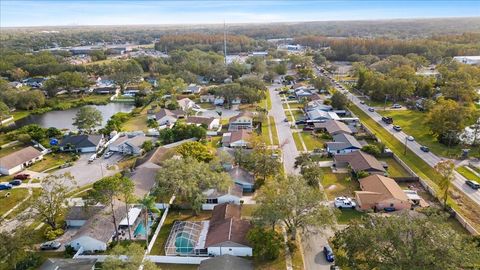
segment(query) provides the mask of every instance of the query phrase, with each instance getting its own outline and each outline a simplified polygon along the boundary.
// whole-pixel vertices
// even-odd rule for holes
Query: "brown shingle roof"
[[[101,206],[87,206],[89,207],[83,206],[74,206],[69,209],[65,218],[67,220],[87,220],[100,211],[105,207]]]
[[[156,119],[158,120],[164,117],[165,116],[171,116],[177,118],[184,117],[185,113],[184,111],[180,110],[170,110],[161,108],[160,111],[155,114]]]
[[[235,121],[239,118],[242,117],[246,117],[253,118],[253,113],[249,111],[244,111],[237,115],[230,118],[229,121],[230,123]]]
[[[249,140],[252,134],[252,132],[248,130],[242,129],[243,130],[233,131],[231,133],[230,139],[230,143],[232,143],[241,140],[245,140],[245,141]]]
[[[206,247],[215,246],[222,243],[228,242],[239,245],[248,246],[248,242],[246,236],[251,226],[249,221],[240,219],[241,213],[241,206],[233,204],[225,204],[216,205],[213,210],[205,245]]]
[[[207,125],[207,126],[211,124],[215,118],[211,117],[205,117],[195,116],[191,116],[186,119],[186,123],[195,124],[203,124]]]
[[[0,167],[7,169],[10,169],[29,161],[42,155],[42,153],[38,150],[31,146],[30,146],[17,151],[12,153],[6,156],[0,158]]]
[[[325,128],[329,134],[345,133],[350,134],[352,133],[351,129],[345,124],[343,122],[335,120],[329,120],[323,123],[314,123],[314,126],[317,127],[321,128]]]
[[[202,261],[199,266],[198,270],[226,270],[224,269],[233,270],[254,270],[253,266],[252,261],[231,255],[226,255],[218,256]]]
[[[373,156],[368,154],[361,151],[356,151],[346,154],[339,154],[334,156],[335,162],[347,162],[350,166],[355,172],[371,170],[375,170],[381,172],[385,172],[385,170],[380,162]]]
[[[378,197],[382,200],[386,199],[393,198],[403,201],[408,201],[408,198],[404,192],[397,183],[393,179],[380,175],[370,175],[370,176],[363,178],[359,180],[361,189],[368,192],[373,193],[382,194]]]

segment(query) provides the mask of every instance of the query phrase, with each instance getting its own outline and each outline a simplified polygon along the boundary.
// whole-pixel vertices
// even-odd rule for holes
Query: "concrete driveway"
[[[80,159],[75,162],[73,166],[57,170],[52,174],[59,175],[68,172],[74,177],[79,187],[90,184],[106,176],[115,175],[119,170],[114,167],[117,163],[123,156],[119,154],[115,154],[108,159],[104,159],[102,156],[98,158],[89,164],[88,161],[89,157],[93,154],[90,153],[86,154],[81,154]]]

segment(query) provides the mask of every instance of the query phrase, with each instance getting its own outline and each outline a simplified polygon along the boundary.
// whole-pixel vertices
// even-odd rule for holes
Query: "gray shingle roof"
[[[102,135],[75,135],[73,136],[68,136],[64,137],[59,145],[60,147],[64,147],[70,144],[74,146],[76,148],[95,147],[100,143],[102,139]]]
[[[202,261],[198,269],[201,270],[226,270],[224,269],[233,270],[254,270],[253,266],[252,261],[238,257],[230,255],[224,255],[215,257]]]
[[[30,146],[17,151],[12,153],[6,156],[0,158],[0,167],[7,169],[10,169],[33,159],[42,155],[40,151],[35,148],[31,146]]]

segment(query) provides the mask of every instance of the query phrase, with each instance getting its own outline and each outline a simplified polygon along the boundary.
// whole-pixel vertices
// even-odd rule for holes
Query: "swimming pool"
[[[134,231],[134,237],[141,236],[145,237],[146,233],[146,228],[145,230],[144,222],[140,222],[137,226]],[[149,219],[148,223],[148,227],[150,228],[152,224],[152,223]]]

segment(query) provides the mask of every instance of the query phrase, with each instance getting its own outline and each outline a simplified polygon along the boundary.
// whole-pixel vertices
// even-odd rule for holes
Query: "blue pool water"
[[[134,231],[134,236],[136,237],[140,235],[145,237],[146,233],[146,228],[145,230],[144,222],[140,222],[137,226]],[[150,228],[152,224],[152,223],[149,219],[148,223],[148,227]]]

